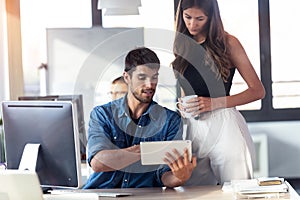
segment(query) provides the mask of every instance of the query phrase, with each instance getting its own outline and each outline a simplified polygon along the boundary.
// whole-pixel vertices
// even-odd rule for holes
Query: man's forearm
[[[93,170],[96,172],[112,171],[119,170],[139,160],[140,160],[140,155],[139,146],[135,146],[123,149],[111,150],[103,150],[99,152],[95,155],[91,161],[91,165]]]

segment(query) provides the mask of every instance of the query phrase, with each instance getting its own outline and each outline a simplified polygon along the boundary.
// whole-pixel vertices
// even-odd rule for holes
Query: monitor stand
[[[21,159],[18,170],[25,170],[34,171],[35,173],[36,169],[37,161],[40,144],[37,144],[29,143],[25,145]]]
[[[38,158],[39,149],[41,145],[39,144],[38,144],[29,143],[25,145],[21,159],[18,170],[23,170],[36,171],[37,160]],[[51,187],[41,187],[42,190],[44,194],[49,194],[52,189]]]

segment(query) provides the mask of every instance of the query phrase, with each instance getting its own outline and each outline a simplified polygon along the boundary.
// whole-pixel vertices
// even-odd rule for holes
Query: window
[[[5,100],[9,95],[7,89],[8,91],[8,85],[7,87],[8,79],[8,74],[7,67],[8,63],[7,53],[6,48],[7,50],[7,38],[6,31],[7,33],[6,14],[6,7],[5,2],[4,0],[0,0],[0,42],[1,40],[0,47],[0,101],[3,100]],[[0,108],[0,113],[1,113],[3,112],[1,112],[2,108]],[[0,115],[0,119],[1,118],[1,114]],[[0,132],[1,134],[1,129]]]
[[[296,72],[297,68],[297,50],[293,47],[299,45],[299,40],[297,36],[300,32],[296,25],[299,15],[296,10],[295,10],[299,4],[297,0],[290,0],[281,4],[275,1],[265,0],[258,0],[259,29],[260,45],[261,78],[266,90],[266,95],[262,102],[261,110],[256,111],[251,110],[242,112],[248,122],[253,121],[277,121],[298,120],[300,119],[299,98],[299,77]],[[282,39],[284,36],[284,43]]]
[[[298,72],[300,67],[299,60],[299,51],[300,41],[299,37],[300,33],[300,27],[295,24],[299,24],[300,14],[298,11],[300,4],[298,0],[287,0],[284,4],[277,1],[270,1],[270,7],[271,47],[272,79],[272,83],[273,99],[272,104],[275,109],[294,108],[300,108],[300,77]]]
[[[266,90],[266,95],[264,99],[238,108],[244,116],[248,122],[267,121],[275,121],[300,120],[300,79],[297,72],[299,63],[297,59],[297,48],[300,44],[300,40],[298,36],[300,32],[299,26],[297,26],[300,15],[296,10],[300,4],[298,0],[289,0],[285,3],[280,3],[276,1],[264,0],[256,0],[258,1],[248,0],[243,1],[235,0],[218,0],[222,19],[225,29],[232,34],[238,37],[245,49],[257,73],[261,79]],[[232,88],[232,94],[242,90],[246,87],[239,75],[234,77],[234,84]],[[175,0],[175,6],[179,1]]]
[[[220,12],[224,27],[225,30],[239,39],[245,50],[249,58],[259,77],[260,77],[260,65],[259,36],[258,15],[258,5],[256,1],[250,0],[245,1],[235,0],[218,0]],[[231,94],[235,94],[241,92],[247,88],[246,84],[238,72],[237,71],[234,77],[233,84],[231,91]],[[259,100],[254,102],[244,105],[237,107],[240,110],[259,110],[261,107],[261,100]]]

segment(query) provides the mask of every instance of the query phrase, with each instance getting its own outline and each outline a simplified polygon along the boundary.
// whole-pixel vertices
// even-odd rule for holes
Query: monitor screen
[[[20,100],[35,100],[42,101],[40,100],[47,101],[72,101],[76,110],[77,114],[77,118],[79,130],[80,143],[80,147],[81,157],[82,162],[85,162],[86,156],[86,152],[87,138],[86,134],[85,125],[83,103],[83,98],[81,94],[75,94],[71,95],[58,95],[38,96],[21,96],[17,98]]]
[[[81,173],[81,164],[79,144],[79,136],[77,118],[73,103],[69,101],[2,101],[3,123],[5,140],[6,160],[8,169],[18,169],[25,145],[28,144],[40,144],[36,165],[36,171],[40,180],[41,186],[45,188],[79,188],[82,186]]]

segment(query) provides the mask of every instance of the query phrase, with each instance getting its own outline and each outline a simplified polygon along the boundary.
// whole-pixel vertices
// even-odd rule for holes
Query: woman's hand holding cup
[[[193,108],[193,103],[198,102],[197,95],[190,95],[182,97],[181,97],[177,103],[176,101],[176,109],[179,110],[179,111],[184,118],[189,118],[193,117],[194,111],[190,108]]]

